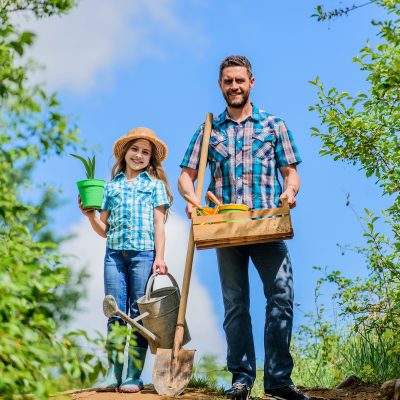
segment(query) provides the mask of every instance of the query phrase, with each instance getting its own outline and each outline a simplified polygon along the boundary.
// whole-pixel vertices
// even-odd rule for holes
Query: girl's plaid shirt
[[[213,120],[213,126],[210,141],[208,156],[208,161],[211,173],[211,182],[208,189],[214,193],[224,204],[234,203],[247,205],[252,209],[279,207],[279,197],[282,192],[282,187],[278,177],[278,168],[293,164],[298,164],[302,161],[300,157],[291,132],[282,119],[269,114],[253,105],[252,115],[239,123],[232,120],[226,110]],[[194,169],[198,169],[204,127],[203,123],[193,136],[180,166]]]
[[[110,227],[107,233],[107,247],[112,249],[123,250],[149,251],[154,250],[154,208],[161,205],[169,207],[169,203],[165,187],[162,181],[150,177],[147,172],[143,172],[136,177],[133,182],[128,183],[125,174],[121,171],[112,181],[107,183],[104,190],[102,209],[110,212],[109,223]]]

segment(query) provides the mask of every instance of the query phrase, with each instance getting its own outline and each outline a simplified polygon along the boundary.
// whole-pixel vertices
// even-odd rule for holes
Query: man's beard
[[[241,101],[237,103],[231,102],[228,95],[223,94],[225,100],[229,107],[234,108],[243,108],[249,99],[250,91],[246,92],[244,92],[242,96],[243,96]]]

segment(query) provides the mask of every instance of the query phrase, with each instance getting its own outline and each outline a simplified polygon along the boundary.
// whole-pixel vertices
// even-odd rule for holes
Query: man
[[[281,199],[286,198],[291,208],[295,207],[300,182],[296,167],[301,161],[291,134],[282,120],[259,109],[250,102],[250,93],[255,81],[250,62],[244,56],[229,56],[220,64],[219,86],[227,104],[226,110],[214,119],[208,154],[211,176],[209,188],[222,203],[240,203],[248,205],[252,209],[278,207]],[[250,258],[261,278],[267,303],[264,336],[265,357],[264,372],[264,387],[266,399],[305,400],[309,399],[294,386],[290,377],[293,367],[293,361],[289,351],[293,316],[293,281],[291,263],[285,242],[278,242],[220,248],[216,250],[225,311],[224,326],[227,343],[227,366],[232,375],[232,387],[226,391],[227,397],[233,399],[248,399],[256,376],[256,363],[249,305],[248,263]],[[181,164],[182,170],[178,183],[179,190],[182,195],[186,194],[195,199],[194,184],[196,179],[204,127],[204,123],[194,135]],[[283,191],[278,178],[278,169],[283,179]],[[190,215],[192,206],[188,203],[185,210]]]

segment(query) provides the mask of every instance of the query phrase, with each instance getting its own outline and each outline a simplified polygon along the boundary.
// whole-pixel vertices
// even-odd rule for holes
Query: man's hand
[[[295,196],[295,192],[294,188],[290,185],[281,195],[279,198],[279,200],[287,199],[288,203],[288,204],[291,209],[296,207],[297,202]]]
[[[187,167],[183,167],[180,176],[178,180],[178,188],[179,192],[182,196],[187,195],[193,199],[200,203],[200,202],[196,197],[194,189],[194,183],[197,178],[198,171]],[[191,212],[193,207],[190,203],[186,203],[185,211],[189,219],[191,219]]]
[[[282,176],[284,180],[284,184],[285,190],[281,195],[279,199],[281,200],[286,198],[288,201],[289,207],[292,208],[296,207],[296,200],[295,196],[296,196],[299,190],[300,186],[300,181],[299,176],[296,169],[296,164],[284,166],[279,168]]]
[[[188,218],[191,219],[192,209],[193,211],[193,206],[189,203],[187,203],[185,208],[185,212],[186,212]]]

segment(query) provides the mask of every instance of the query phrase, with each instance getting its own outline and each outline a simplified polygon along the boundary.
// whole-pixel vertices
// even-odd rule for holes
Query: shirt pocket
[[[115,208],[119,206],[122,202],[122,193],[120,189],[114,188],[110,190],[108,194],[110,202],[112,208]]]
[[[228,141],[228,137],[220,134],[216,135],[212,135],[210,138],[209,154],[211,158],[217,162],[223,162],[223,161],[228,159],[230,155],[229,152]]]
[[[262,161],[268,161],[274,158],[274,132],[269,130],[265,131],[255,131],[252,138],[253,140],[252,147],[253,155]]]
[[[150,205],[152,202],[152,189],[150,188],[138,188],[136,192],[136,202],[139,203],[146,205]]]

